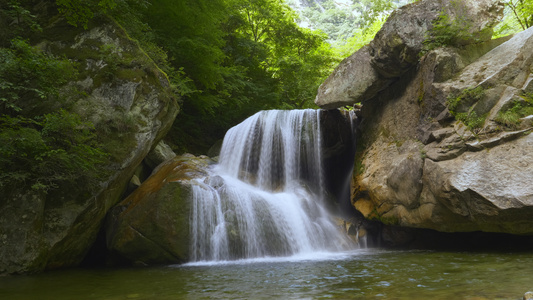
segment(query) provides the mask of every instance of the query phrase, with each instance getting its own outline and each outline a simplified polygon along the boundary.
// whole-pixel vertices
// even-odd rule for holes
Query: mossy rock
[[[113,208],[107,222],[107,244],[110,250],[134,264],[169,264],[186,262],[189,258],[190,240],[189,218],[191,209],[192,187],[195,183],[194,179],[201,178],[207,176],[206,169],[209,164],[209,159],[190,156],[181,156],[168,161],[157,168],[152,175],[136,190],[126,199]]]
[[[13,197],[0,202],[0,226],[0,241],[4,246],[0,251],[0,274],[39,272],[43,270],[76,266],[80,264],[96,239],[109,209],[120,201],[130,179],[147,154],[168,132],[179,109],[166,75],[158,67],[115,21],[103,16],[90,23],[87,31],[71,26],[55,15],[46,15],[51,21],[39,34],[31,38],[32,44],[37,44],[41,49],[58,57],[64,57],[75,63],[78,69],[78,77],[71,80],[62,94],[64,107],[94,124],[99,143],[109,154],[109,159],[104,167],[107,175],[98,182],[97,188],[89,188],[88,183],[82,182],[79,187],[63,186],[53,193],[40,196],[39,200],[26,205],[17,200],[25,196],[28,191],[13,192]],[[35,214],[24,213],[29,209],[35,209]],[[119,61],[111,63],[118,57]],[[126,96],[112,98],[117,95]]]

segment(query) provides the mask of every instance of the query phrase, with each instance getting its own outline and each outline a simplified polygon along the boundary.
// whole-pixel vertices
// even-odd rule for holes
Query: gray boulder
[[[447,16],[450,24],[465,22],[469,26],[461,33],[444,33],[450,35],[461,34],[460,44],[465,45],[491,40],[492,30],[503,14],[503,5],[498,1],[487,0],[477,1],[448,1],[422,0],[402,7],[393,13],[385,23],[372,42],[342,62],[329,77],[319,88],[315,103],[323,108],[331,109],[366,101],[374,97],[377,93],[418,64],[419,59],[424,48],[425,41],[431,41],[439,38],[432,29],[436,20],[443,14]]]
[[[176,155],[173,151],[170,146],[167,145],[164,141],[160,141],[148,154],[145,159],[145,162],[151,169],[155,169],[158,165],[175,157]]]
[[[424,41],[438,39],[441,34],[451,35],[453,34],[460,35],[460,41],[452,41],[465,45],[487,41],[492,38],[492,27],[497,24],[503,13],[503,5],[500,1],[486,0],[479,1],[419,1],[402,7],[394,12],[376,35],[374,39],[370,44],[372,57],[371,62],[372,66],[385,78],[398,77],[417,64],[421,52],[424,48]],[[442,33],[433,30],[435,21],[442,15],[447,16],[449,25],[463,23],[464,27],[456,29],[464,32]]]
[[[323,109],[331,109],[354,104],[361,101],[361,99],[367,99],[373,97],[382,89],[388,85],[389,80],[381,78],[375,69],[369,63],[371,58],[369,46],[365,46],[349,57],[343,60],[330,76],[324,82],[319,88],[315,103]]]

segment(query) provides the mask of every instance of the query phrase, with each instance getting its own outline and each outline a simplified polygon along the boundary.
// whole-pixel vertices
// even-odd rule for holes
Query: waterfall
[[[197,181],[193,188],[191,223],[191,261],[230,260],[271,256],[286,256],[316,252],[345,250],[350,247],[351,243],[333,222],[323,206],[325,200],[323,170],[321,155],[320,110],[303,110],[283,111],[276,110],[259,112],[228,131],[225,136],[218,164],[207,178]]]

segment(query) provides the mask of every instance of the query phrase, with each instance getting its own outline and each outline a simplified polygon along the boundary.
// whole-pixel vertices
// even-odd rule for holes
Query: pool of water
[[[473,299],[521,299],[524,293],[533,289],[533,253],[486,253],[411,251],[390,251],[365,249],[335,254],[322,254],[285,258],[269,258],[231,262],[209,263],[197,263],[188,265],[121,269],[76,269],[50,272],[29,276],[0,277],[0,299],[55,299],[216,299]]]

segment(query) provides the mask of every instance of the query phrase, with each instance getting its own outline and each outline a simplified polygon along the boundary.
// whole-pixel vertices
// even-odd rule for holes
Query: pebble
[[[524,300],[533,300],[533,292],[529,291],[525,293],[523,299]]]

